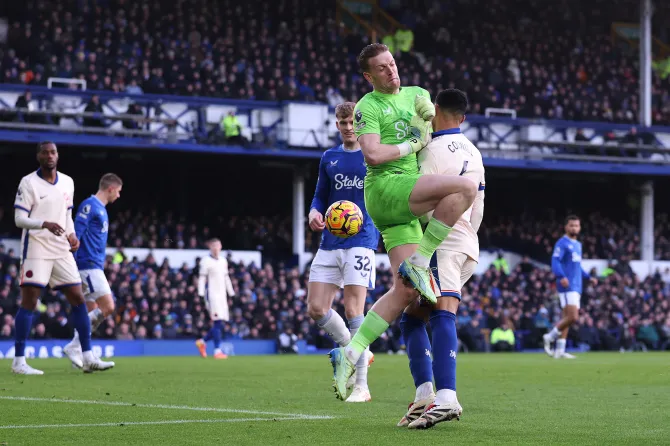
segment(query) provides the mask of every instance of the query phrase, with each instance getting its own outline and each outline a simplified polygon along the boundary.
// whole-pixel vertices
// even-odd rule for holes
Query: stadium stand
[[[50,77],[84,79],[89,90],[106,90],[131,94],[154,93],[238,99],[319,101],[333,105],[344,100],[356,100],[370,89],[356,67],[355,56],[368,37],[350,32],[336,20],[334,0],[321,2],[321,8],[312,8],[302,0],[267,2],[253,0],[242,3],[199,0],[180,2],[115,2],[77,7],[75,3],[58,0],[48,9],[43,2],[33,0],[4,6],[10,22],[7,44],[2,46],[3,58],[0,82],[45,85]],[[577,0],[549,3],[538,0],[494,1],[476,0],[444,2],[433,1],[397,2],[385,2],[389,10],[415,34],[412,51],[398,51],[398,65],[406,83],[425,86],[432,91],[454,86],[468,92],[472,104],[471,113],[483,115],[487,108],[514,109],[518,117],[638,123],[637,47],[612,38],[611,24],[628,20],[637,3],[633,0],[599,1],[582,11]],[[660,73],[653,76],[652,117],[655,124],[670,124],[670,81]],[[662,17],[668,5],[659,2],[656,18]],[[661,22],[660,29],[667,35],[667,27]]]

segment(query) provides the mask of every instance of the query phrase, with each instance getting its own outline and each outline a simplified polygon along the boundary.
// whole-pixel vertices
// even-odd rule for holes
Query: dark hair
[[[361,72],[365,72],[369,70],[369,66],[368,61],[372,58],[377,56],[382,53],[389,51],[388,47],[386,45],[379,43],[374,43],[364,47],[358,56],[357,61]]]
[[[51,144],[55,146],[56,148],[56,144],[54,142],[50,141],[41,141],[43,142],[39,142],[37,146],[37,153],[41,152],[41,151],[44,147],[45,146]]]
[[[580,219],[577,215],[571,214],[566,217],[565,220],[564,224],[566,225],[571,221],[579,221]]]
[[[468,99],[466,93],[457,89],[446,89],[439,92],[435,101],[437,105],[441,110],[460,115],[465,115],[468,107]]]

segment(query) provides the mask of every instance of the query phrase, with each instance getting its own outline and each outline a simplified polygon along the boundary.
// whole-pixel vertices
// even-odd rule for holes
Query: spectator
[[[498,352],[510,352],[514,350],[515,342],[515,336],[513,331],[505,319],[498,328],[492,329],[490,343],[493,351]]]
[[[286,353],[297,354],[298,352],[297,341],[298,339],[291,328],[288,328],[278,335],[278,349],[279,353],[288,354]]]

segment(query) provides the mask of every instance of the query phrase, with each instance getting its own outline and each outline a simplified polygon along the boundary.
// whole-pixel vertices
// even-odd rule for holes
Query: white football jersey
[[[205,287],[207,284],[207,296],[210,301],[216,299],[227,299],[228,296],[234,295],[234,291],[231,280],[229,276],[228,265],[227,261],[221,254],[217,260],[210,255],[200,260],[199,279],[198,286],[200,295],[205,295]]]
[[[74,183],[71,177],[60,172],[56,173],[56,180],[54,184],[50,183],[41,177],[41,169],[23,177],[19,185],[15,201],[14,207],[24,210],[34,219],[56,223],[64,229],[68,227],[67,222],[69,213],[73,207]],[[66,234],[57,236],[46,229],[24,229],[22,235],[21,251],[22,259],[28,258],[35,259],[57,259],[71,256],[70,247]]]
[[[474,144],[459,131],[450,129],[433,134],[433,139],[418,155],[419,170],[423,174],[440,174],[462,176],[470,179],[479,186],[479,191],[473,204],[461,217],[450,234],[438,248],[463,253],[477,261],[479,257],[479,245],[477,233],[483,213],[483,203],[485,184],[485,171],[481,154]],[[474,207],[478,207],[479,221],[472,219]],[[431,211],[427,217],[433,216]]]

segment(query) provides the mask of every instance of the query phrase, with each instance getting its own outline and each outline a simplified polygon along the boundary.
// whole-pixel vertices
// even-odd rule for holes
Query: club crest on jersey
[[[89,214],[91,209],[91,206],[88,204],[87,204],[83,207],[82,212],[85,214]]]
[[[356,122],[357,122],[361,121],[362,117],[362,112],[359,110],[358,109],[355,113],[355,118]]]

